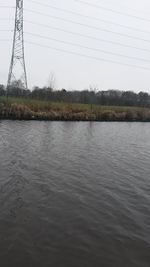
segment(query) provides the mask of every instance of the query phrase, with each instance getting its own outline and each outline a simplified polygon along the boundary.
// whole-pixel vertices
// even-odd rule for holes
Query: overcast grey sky
[[[55,75],[56,79],[56,85],[58,89],[65,88],[68,90],[79,90],[87,88],[91,85],[104,90],[110,89],[131,90],[138,92],[142,90],[150,93],[150,0],[128,0],[124,1],[114,0],[82,0],[93,5],[88,5],[76,0],[35,0],[43,5],[28,0],[24,0],[24,24],[25,56],[28,80],[29,87],[31,88],[35,85],[44,86],[48,84],[49,76],[52,71]],[[6,84],[11,54],[13,33],[2,31],[3,30],[13,29],[14,25],[14,21],[1,20],[8,18],[14,18],[15,9],[8,9],[0,7],[0,79],[0,83]],[[87,58],[44,47],[31,44],[28,42],[33,42],[39,44],[87,56]],[[0,0],[0,6],[4,5],[15,6],[15,0]],[[45,39],[38,36],[30,35],[31,33],[58,40],[71,43],[73,44],[62,43],[49,39]],[[53,8],[55,7],[82,14],[83,16],[77,15]],[[136,65],[137,67],[131,67],[109,62],[114,61],[129,65]],[[105,21],[110,21],[114,23],[123,25],[127,27],[118,26]],[[48,27],[39,26],[37,23],[47,25]],[[30,12],[31,11],[44,13],[45,15]],[[74,44],[93,49],[89,49],[73,45]],[[124,56],[113,55],[109,53],[120,54]],[[70,20],[76,23],[68,22],[64,20]],[[121,45],[114,44],[111,42],[120,43]],[[107,9],[111,9],[117,12],[113,12]],[[82,24],[89,25],[89,27],[81,25]],[[117,34],[111,33],[110,31],[116,32]],[[137,29],[128,29],[131,27]],[[5,42],[3,39],[9,39]],[[105,50],[105,53],[99,50]],[[32,24],[28,21],[36,23]],[[92,37],[88,38],[84,35]],[[89,16],[93,18],[84,17]],[[103,39],[104,41],[96,39]],[[140,49],[131,48],[135,47]]]

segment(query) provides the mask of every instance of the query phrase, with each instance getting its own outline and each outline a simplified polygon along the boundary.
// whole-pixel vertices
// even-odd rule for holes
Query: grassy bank
[[[0,119],[7,119],[30,120],[57,120],[80,121],[146,121],[150,122],[150,109],[147,108],[131,107],[102,106],[85,104],[76,104],[58,103],[54,103],[47,101],[32,100],[28,99],[13,98],[9,98],[7,102],[5,97],[0,97]]]

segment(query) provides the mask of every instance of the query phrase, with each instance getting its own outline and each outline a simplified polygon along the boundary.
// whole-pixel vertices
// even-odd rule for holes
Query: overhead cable
[[[12,18],[0,18],[1,21],[14,21],[14,19]]]
[[[13,32],[13,30],[1,29],[0,30],[2,32]]]
[[[2,41],[6,42],[4,41],[12,41],[8,39],[0,39],[0,43]]]
[[[94,48],[82,45],[75,43],[70,42],[56,39],[54,38],[41,35],[28,32],[23,32],[26,34],[37,37],[44,39],[55,41],[59,43],[61,43],[74,46],[77,47],[84,48],[82,49],[87,49],[93,51],[99,52],[111,55],[116,55],[114,56],[122,57],[130,59],[138,60],[139,61],[150,62],[150,60],[142,58],[140,58],[132,56],[125,55],[117,53],[112,52],[97,48]]]
[[[41,6],[51,7],[49,8],[53,9],[63,12],[74,15],[79,16],[79,17],[93,20],[106,23],[117,26],[127,29],[131,30],[145,33],[150,34],[150,31],[146,31],[141,29],[129,26],[120,24],[112,21],[106,20],[96,17],[90,16],[83,14],[72,11],[71,10],[63,9],[59,7],[54,6],[49,4],[47,4],[37,1],[31,0],[29,0],[27,1],[32,2]]]
[[[118,64],[124,66],[136,68],[146,70],[150,70],[150,68],[142,66],[135,65],[129,64],[124,63],[111,60],[103,58],[96,57],[83,54],[72,51],[67,50],[49,46],[40,44],[38,43],[27,41],[25,41],[26,43],[37,46],[50,49],[61,52],[74,55],[77,56],[84,57],[88,59],[93,59],[99,61],[107,62],[115,64]]]
[[[126,37],[132,39],[138,40],[150,43],[150,39],[141,38],[139,37],[130,35],[123,33],[116,32],[109,29],[105,29],[103,28],[90,25],[78,22],[68,19],[63,18],[40,12],[28,9],[24,9],[29,12],[30,12],[44,16],[46,16],[53,19],[60,20],[66,22],[72,23],[73,24],[82,26],[88,28],[94,29],[94,30],[106,32],[120,36]]]
[[[14,9],[16,7],[12,6],[8,6],[0,5],[0,8],[6,8],[10,9],[8,8],[12,9],[13,8]]]
[[[108,40],[101,38],[95,37],[90,35],[86,35],[81,33],[73,32],[68,30],[62,29],[58,27],[55,27],[47,24],[43,24],[27,20],[25,20],[25,22],[36,26],[36,25],[42,27],[50,29],[52,29],[63,32],[77,36],[78,36],[92,40],[98,41],[100,42],[104,42],[110,44],[117,45],[122,47],[135,49],[141,51],[146,52],[150,52],[150,49],[137,47],[135,46],[129,45],[124,43],[124,44],[122,43],[109,40]]]
[[[82,3],[82,4],[90,6],[96,8],[101,9],[112,12],[117,14],[126,16],[140,20],[150,22],[150,19],[141,17],[134,15],[132,15],[128,13],[120,11],[118,11],[114,9],[102,6],[102,5],[90,3],[83,0],[76,0],[76,2]]]

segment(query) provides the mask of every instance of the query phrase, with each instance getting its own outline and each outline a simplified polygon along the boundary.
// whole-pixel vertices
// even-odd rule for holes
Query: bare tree
[[[52,91],[56,89],[56,80],[55,73],[52,71],[51,71],[49,76],[48,83],[48,88]]]
[[[96,85],[90,85],[89,87],[90,97],[91,111],[93,108],[93,103],[95,102],[95,98],[96,94],[98,91],[98,86]]]

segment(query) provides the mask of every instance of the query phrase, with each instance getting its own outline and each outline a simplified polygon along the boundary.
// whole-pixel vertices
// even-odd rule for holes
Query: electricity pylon
[[[18,87],[26,89],[28,88],[27,85],[27,79],[25,63],[24,50],[24,43],[23,24],[23,0],[16,0],[16,8],[15,21],[14,34],[13,43],[12,54],[9,72],[8,77],[7,85],[7,89],[14,83],[16,83]]]

